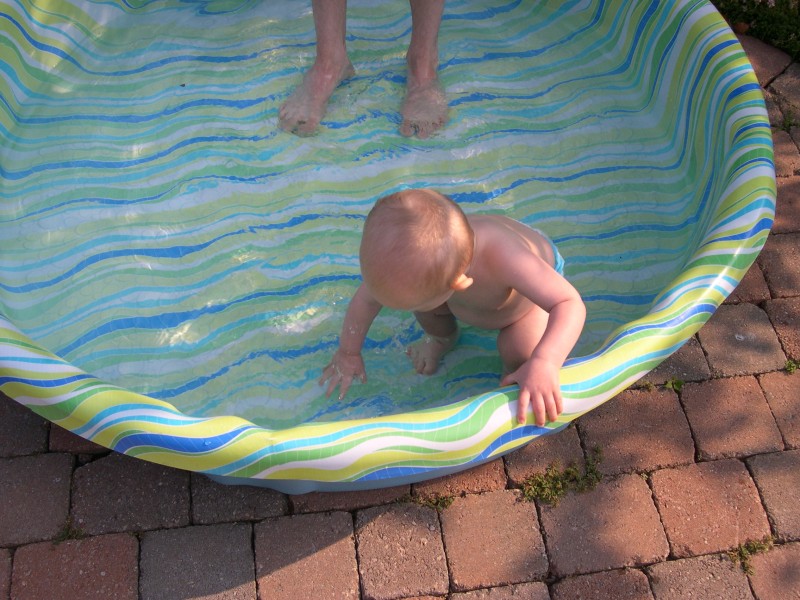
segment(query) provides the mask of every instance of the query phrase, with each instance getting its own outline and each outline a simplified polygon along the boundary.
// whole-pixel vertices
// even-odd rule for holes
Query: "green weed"
[[[595,488],[602,478],[602,474],[598,471],[597,466],[602,461],[602,454],[600,448],[594,448],[586,462],[586,467],[583,473],[574,465],[570,465],[565,470],[560,470],[557,464],[550,464],[543,474],[535,474],[524,481],[522,489],[524,498],[529,501],[538,500],[551,505],[555,505],[565,496],[568,491],[585,492]]]
[[[760,541],[749,541],[740,545],[735,549],[729,552],[728,555],[733,562],[740,565],[743,571],[749,575],[753,575],[753,568],[750,562],[750,558],[755,555],[766,552],[772,548],[774,542],[773,537],[769,536]]]
[[[53,539],[53,544],[58,544],[70,540],[78,540],[87,537],[87,534],[81,529],[74,525],[72,517],[68,517],[61,529],[59,531]]]
[[[664,386],[668,389],[675,391],[676,393],[680,393],[684,385],[685,381],[673,377],[665,382]]]
[[[437,494],[429,496],[420,496],[408,494],[401,497],[396,500],[397,503],[404,503],[408,502],[436,509],[438,511],[446,509],[453,503],[455,496],[451,495],[439,495]]]

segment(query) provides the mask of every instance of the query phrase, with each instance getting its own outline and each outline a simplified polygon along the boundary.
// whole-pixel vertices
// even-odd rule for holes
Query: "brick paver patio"
[[[6,398],[0,396],[0,600],[47,599],[352,599],[449,598],[459,600],[622,598],[649,600],[700,598],[779,600],[800,598],[800,375],[785,372],[786,359],[800,360],[800,108],[800,68],[783,53],[746,36],[743,42],[766,94],[774,131],[779,194],[776,222],[764,251],[737,290],[694,339],[636,386],[589,414],[563,432],[473,471],[416,485],[359,493],[315,494],[293,497],[268,490],[220,486],[203,477],[112,454],[48,423]],[[601,481],[591,492],[569,493],[556,505],[524,501],[519,487],[530,474],[543,472],[552,461],[583,466],[594,447],[602,448]],[[743,543],[771,539],[771,547],[753,554],[746,571],[728,555]],[[448,506],[428,502],[443,495],[454,498]],[[785,131],[784,109],[796,125]],[[680,379],[684,386],[663,385]]]

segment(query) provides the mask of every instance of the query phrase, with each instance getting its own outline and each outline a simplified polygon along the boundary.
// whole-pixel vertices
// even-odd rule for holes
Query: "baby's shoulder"
[[[504,265],[512,261],[526,260],[526,257],[534,256],[548,264],[552,265],[554,261],[548,240],[542,233],[520,222],[503,215],[482,215],[473,226],[477,241],[476,247],[478,256],[486,265]]]
[[[504,215],[493,214],[470,216],[470,223],[477,235],[482,235],[500,240],[508,241],[523,240],[536,244],[544,238],[541,233],[519,221],[513,219]]]

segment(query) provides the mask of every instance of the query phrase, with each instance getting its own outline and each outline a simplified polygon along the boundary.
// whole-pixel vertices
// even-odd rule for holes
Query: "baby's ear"
[[[456,291],[463,291],[470,287],[474,280],[470,277],[463,273],[457,277],[455,281],[451,284],[451,288]]]

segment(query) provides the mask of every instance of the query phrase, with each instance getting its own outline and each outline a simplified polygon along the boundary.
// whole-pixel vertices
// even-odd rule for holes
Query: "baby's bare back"
[[[553,251],[550,242],[540,233],[515,220],[499,215],[469,216],[469,221],[475,233],[476,245],[472,263],[467,273],[475,282],[464,291],[455,293],[447,303],[451,311],[458,319],[474,326],[486,329],[502,329],[518,320],[530,311],[538,308],[531,300],[517,292],[512,281],[514,272],[519,265],[534,264],[540,260],[552,267],[554,263]]]

